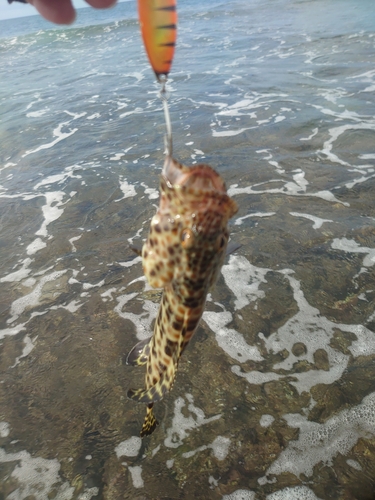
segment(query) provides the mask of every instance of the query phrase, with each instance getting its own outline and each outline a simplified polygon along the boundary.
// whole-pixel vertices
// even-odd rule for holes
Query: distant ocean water
[[[224,264],[222,276],[210,297],[202,326],[184,355],[174,389],[156,409],[161,424],[149,441],[138,438],[144,408],[126,400],[127,388],[143,378],[121,362],[135,342],[150,335],[159,303],[144,280],[140,261],[127,246],[142,243],[158,200],[158,176],[162,167],[164,123],[159,89],[145,56],[140,37],[135,2],[124,2],[105,12],[81,8],[75,25],[57,28],[37,16],[0,21],[0,498],[31,499],[145,498],[280,499],[374,499],[375,484],[375,156],[375,3],[371,0],[234,0],[229,2],[188,0],[179,2],[178,44],[168,87],[176,158],[187,164],[207,162],[219,171],[240,208],[231,225],[231,234],[243,247]]]

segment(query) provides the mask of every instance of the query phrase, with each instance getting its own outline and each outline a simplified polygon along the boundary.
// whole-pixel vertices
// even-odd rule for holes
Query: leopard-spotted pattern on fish
[[[199,165],[187,168],[171,158],[167,156],[163,169],[160,185],[161,196],[159,209],[151,221],[150,232],[142,250],[142,259],[144,272],[151,286],[164,289],[152,339],[138,343],[129,354],[127,362],[131,364],[146,365],[146,389],[128,390],[128,397],[138,402],[148,404],[147,412],[140,436],[151,434],[157,425],[152,409],[153,403],[161,400],[173,385],[180,357],[195,332],[204,310],[207,295],[210,289],[215,283],[224,259],[229,236],[227,225],[228,219],[237,212],[237,205],[226,193],[225,185],[220,176],[208,165]]]

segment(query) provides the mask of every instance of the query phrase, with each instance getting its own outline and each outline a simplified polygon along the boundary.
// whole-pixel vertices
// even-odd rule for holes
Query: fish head
[[[167,156],[163,169],[160,185],[160,205],[157,213],[151,221],[150,232],[142,252],[144,273],[152,287],[165,287],[168,283],[183,284],[182,289],[191,287],[204,293],[213,285],[224,259],[229,236],[227,226],[228,221],[237,211],[237,204],[227,195],[225,185],[219,174],[208,165],[202,164],[188,167]]]

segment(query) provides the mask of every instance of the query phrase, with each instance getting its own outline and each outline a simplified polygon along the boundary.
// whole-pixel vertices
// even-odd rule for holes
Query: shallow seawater
[[[0,142],[0,498],[11,500],[169,499],[284,500],[302,499],[367,500],[375,498],[375,6],[372,1],[239,1],[205,3],[189,0],[179,5],[179,40],[169,86],[176,158],[187,164],[207,162],[222,175],[240,210],[230,222],[231,236],[242,247],[227,259],[196,335],[182,357],[173,391],[154,408],[160,424],[151,438],[139,439],[145,408],[126,399],[127,388],[143,385],[144,369],[126,366],[126,355],[137,341],[150,336],[161,296],[146,284],[140,259],[128,245],[141,245],[158,202],[158,179],[163,161],[163,116],[158,90],[141,45],[134,4],[128,1],[107,12],[81,9],[76,25],[59,29],[36,17],[0,22]]]

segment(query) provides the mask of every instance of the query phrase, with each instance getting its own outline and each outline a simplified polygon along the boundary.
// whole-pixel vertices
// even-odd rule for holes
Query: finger
[[[72,5],[71,0],[28,0],[29,3],[33,5],[44,18],[51,22],[58,24],[71,24],[75,19],[75,11]]]
[[[86,0],[88,4],[95,8],[107,8],[112,6],[118,1],[116,0]]]

